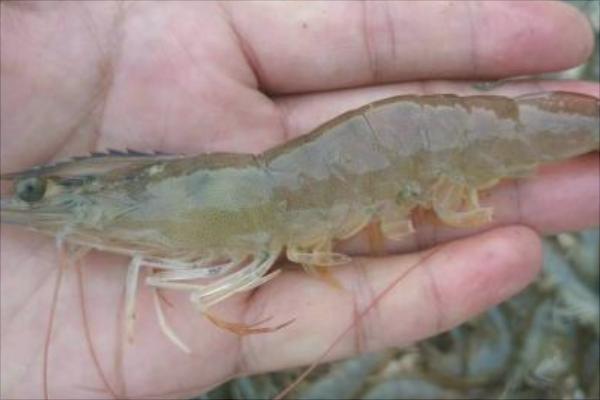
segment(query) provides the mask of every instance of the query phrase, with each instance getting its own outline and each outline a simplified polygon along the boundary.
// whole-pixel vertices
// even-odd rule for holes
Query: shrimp
[[[155,289],[186,291],[195,307],[210,317],[208,309],[235,294],[256,288],[278,275],[270,270],[282,253],[291,261],[308,267],[328,267],[350,262],[350,257],[334,250],[335,242],[353,236],[373,221],[378,221],[384,237],[399,240],[414,231],[410,213],[417,208],[431,210],[441,222],[454,227],[477,227],[493,220],[493,209],[479,204],[478,191],[491,186],[503,178],[517,178],[531,173],[538,164],[572,157],[599,149],[599,98],[567,92],[546,92],[512,98],[488,95],[462,97],[450,94],[398,96],[377,101],[343,114],[302,136],[257,155],[220,153],[189,156],[110,151],[1,175],[1,179],[12,183],[12,192],[1,198],[0,213],[2,224],[16,224],[53,236],[75,248],[96,249],[131,257],[127,278],[125,312],[128,337],[132,336],[135,313],[134,301],[142,266],[150,269],[144,283]],[[165,335],[184,351],[190,351],[166,324],[156,300],[159,321]],[[241,333],[265,332],[265,328],[234,326]]]

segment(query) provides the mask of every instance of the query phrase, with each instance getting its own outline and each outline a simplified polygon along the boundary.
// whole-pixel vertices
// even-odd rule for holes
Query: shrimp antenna
[[[50,306],[49,318],[44,342],[43,361],[43,374],[42,378],[43,384],[43,394],[45,400],[49,399],[48,382],[48,372],[49,348],[53,327],[57,304],[58,295],[62,282],[62,277],[65,269],[66,257],[63,240],[60,235],[56,240],[56,245],[58,253],[59,263],[59,267],[56,274],[56,278]]]
[[[87,310],[84,295],[84,287],[81,266],[78,262],[76,268],[79,293],[80,297],[81,313],[84,332],[89,351],[99,376],[102,382],[114,400],[120,398],[110,384],[100,364],[95,347],[93,343],[88,321]]]

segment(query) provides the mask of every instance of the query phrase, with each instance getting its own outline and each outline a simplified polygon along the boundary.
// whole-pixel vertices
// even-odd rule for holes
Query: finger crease
[[[353,283],[352,294],[353,310],[354,333],[355,353],[359,354],[369,350],[372,346],[375,336],[374,332],[382,332],[377,328],[382,327],[379,301],[373,288],[367,272],[365,264],[360,260],[356,260],[353,264],[357,267],[353,269],[356,273]]]
[[[479,6],[473,2],[467,1],[462,3],[465,8],[466,17],[469,33],[468,31],[468,36],[469,42],[467,51],[469,56],[465,59],[468,59],[470,63],[471,74],[474,76],[478,76],[480,71],[479,62],[478,46],[476,30],[475,23],[475,16],[476,10],[473,8]]]
[[[262,78],[265,77],[264,69],[252,45],[243,36],[239,31],[231,13],[227,10],[221,2],[216,2],[221,9],[230,29],[239,45],[243,57],[255,77],[257,89],[266,93],[267,85]]]
[[[370,29],[369,14],[367,10],[368,5],[367,2],[361,2],[361,11],[362,17],[361,19],[362,25],[361,29],[365,48],[365,52],[367,59],[367,71],[369,76],[368,78],[373,82],[378,82],[380,78],[380,74],[378,62],[378,58],[373,37]]]

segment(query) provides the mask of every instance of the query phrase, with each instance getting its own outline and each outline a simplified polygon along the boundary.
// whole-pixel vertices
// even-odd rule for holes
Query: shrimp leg
[[[373,213],[366,212],[361,214],[354,218],[350,218],[340,229],[336,231],[335,236],[336,240],[344,240],[354,236],[368,225],[373,217]]]
[[[236,293],[250,290],[265,283],[275,277],[280,271],[275,271],[269,274],[265,274],[278,258],[278,252],[271,253],[265,252],[256,257],[248,264],[242,267],[239,271],[209,284],[201,284],[178,282],[179,280],[192,279],[196,277],[188,271],[169,271],[169,273],[161,272],[148,277],[145,282],[155,288],[165,288],[177,290],[190,291],[190,300],[212,323],[221,328],[232,332],[238,335],[244,335],[267,332],[279,329],[291,322],[290,320],[284,324],[274,327],[256,327],[267,320],[260,321],[249,325],[225,321],[208,312],[210,307],[225,300]],[[240,261],[235,260],[230,263],[223,265],[223,269],[230,270],[240,265]],[[173,340],[171,331],[167,329],[169,339]],[[182,346],[175,340],[176,344],[181,348]]]
[[[272,253],[265,252],[257,256],[254,256],[252,261],[246,265],[238,263],[234,266],[242,268],[238,271],[208,284],[190,283],[177,281],[193,278],[189,271],[179,271],[181,276],[175,271],[170,271],[169,274],[162,273],[153,275],[146,278],[146,283],[151,286],[169,289],[187,291],[191,292],[191,300],[199,309],[204,310],[215,304],[226,299],[232,295],[239,292],[250,290],[260,284],[264,283],[272,277],[273,273],[266,276],[263,276],[274,263],[278,256],[278,252]],[[234,268],[233,264],[229,263],[224,266],[228,271]]]
[[[477,189],[471,188],[466,185],[457,183],[452,181],[446,177],[441,177],[433,187],[432,194],[432,206],[438,218],[448,225],[456,227],[476,227],[492,221],[493,210],[491,207],[483,207],[479,205]]]
[[[129,265],[127,273],[125,297],[125,334],[127,339],[130,343],[133,342],[134,330],[134,325],[136,317],[136,308],[135,303],[138,285],[140,270],[142,263],[142,257],[137,255],[132,258],[132,259]]]
[[[352,260],[350,257],[344,254],[332,252],[332,241],[329,239],[323,239],[307,249],[299,246],[292,246],[287,248],[287,258],[291,261],[302,265],[303,269],[308,273],[323,281],[332,287],[339,290],[344,289],[341,284],[331,273],[328,267],[348,263]]]
[[[307,248],[302,246],[289,246],[286,255],[290,261],[306,266],[313,266],[328,267],[347,263],[351,261],[350,257],[344,254],[338,253],[332,251],[332,244],[330,239],[324,239],[316,243],[317,244]]]
[[[382,212],[381,219],[381,231],[386,238],[393,240],[402,240],[415,231],[412,221],[411,221],[409,212],[405,211],[400,208],[396,208],[392,209],[388,209]]]

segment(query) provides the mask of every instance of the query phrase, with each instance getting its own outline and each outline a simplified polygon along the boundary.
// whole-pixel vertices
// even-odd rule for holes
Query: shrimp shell
[[[334,241],[354,235],[376,218],[385,236],[396,240],[414,231],[409,214],[417,207],[432,210],[443,223],[457,227],[478,226],[492,221],[493,209],[479,205],[478,192],[504,178],[514,178],[529,174],[539,164],[572,157],[599,149],[599,98],[567,92],[547,92],[511,98],[487,95],[461,97],[455,95],[399,96],[377,101],[336,117],[307,134],[257,155],[224,153],[183,156],[111,151],[3,175],[2,179],[14,182],[15,192],[1,199],[0,215],[2,223],[17,224],[55,236],[73,244],[131,256],[126,315],[131,315],[139,267],[146,266],[156,271],[145,279],[149,286],[189,292],[191,301],[203,312],[236,293],[251,289],[276,276],[268,272],[284,249],[288,259],[306,266],[331,266],[348,262],[350,257],[333,251]]]

